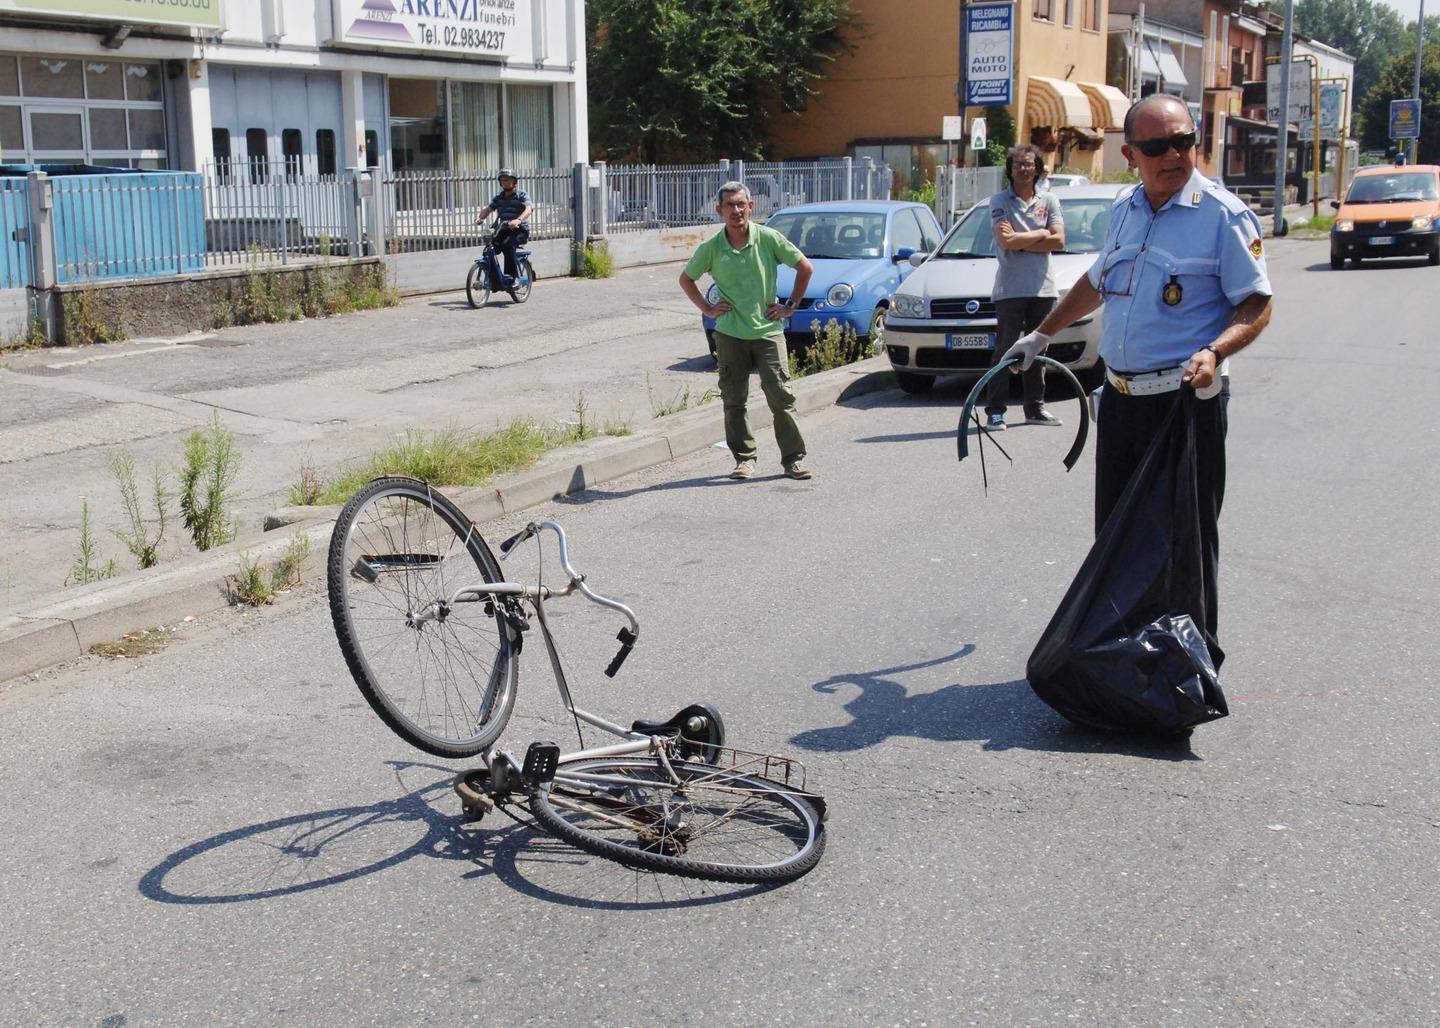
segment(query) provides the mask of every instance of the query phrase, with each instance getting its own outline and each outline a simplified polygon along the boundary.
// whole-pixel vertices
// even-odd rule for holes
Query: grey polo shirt
[[[1052,273],[1049,253],[1002,250],[997,245],[998,266],[992,298],[996,300],[1036,297],[1056,297],[1057,292]],[[1029,202],[1021,200],[1011,188],[993,195],[989,201],[992,228],[1002,220],[1008,220],[1017,233],[1062,226],[1063,222],[1059,201],[1048,191],[1037,191]]]

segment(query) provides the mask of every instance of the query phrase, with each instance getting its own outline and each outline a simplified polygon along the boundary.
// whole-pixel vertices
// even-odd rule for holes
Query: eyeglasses
[[[1173,147],[1178,153],[1183,154],[1194,147],[1197,141],[1197,134],[1193,131],[1176,134],[1167,138],[1131,141],[1131,145],[1147,157],[1156,158],[1163,156]]]

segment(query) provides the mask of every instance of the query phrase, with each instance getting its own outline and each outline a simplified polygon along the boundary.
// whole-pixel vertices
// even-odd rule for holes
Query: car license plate
[[[1395,237],[1391,236],[1377,236],[1370,237],[1368,241],[1369,245],[1379,246],[1386,245],[1393,245],[1395,241]]]
[[[991,349],[995,346],[993,333],[946,333],[946,349]]]

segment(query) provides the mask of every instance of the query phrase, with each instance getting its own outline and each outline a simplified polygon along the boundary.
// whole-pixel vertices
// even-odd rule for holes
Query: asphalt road
[[[486,432],[521,417],[545,423],[574,422],[581,402],[591,423],[645,423],[658,405],[675,403],[689,389],[692,404],[716,382],[697,314],[677,287],[678,265],[630,270],[608,280],[546,279],[523,306],[504,301],[477,311],[468,307],[463,292],[411,298],[396,308],[301,322],[235,328],[172,340],[138,340],[99,347],[50,349],[0,355],[0,608],[0,615],[19,613],[60,591],[78,551],[82,502],[87,502],[99,553],[133,572],[135,565],[111,530],[128,527],[107,455],[123,447],[133,455],[141,488],[148,501],[149,468],[158,462],[174,491],[186,433],[205,428],[213,413],[235,434],[242,461],[232,506],[242,533],[258,534],[264,515],[285,504],[304,463],[328,475],[411,432],[456,427]],[[163,563],[194,552],[177,518],[160,550]]]
[[[570,1023],[1266,1025],[1435,1024],[1440,1017],[1434,854],[1440,825],[1440,770],[1434,756],[1438,586],[1432,540],[1440,432],[1429,416],[1440,373],[1430,308],[1440,270],[1412,265],[1330,273],[1322,245],[1279,240],[1270,247],[1281,303],[1272,329],[1236,364],[1220,600],[1230,718],[1201,727],[1184,743],[1147,744],[1077,731],[1035,699],[1022,678],[1025,658],[1089,545],[1089,458],[1067,476],[1059,463],[1069,432],[1017,428],[1003,438],[1016,464],[996,467],[984,494],[977,463],[953,460],[957,388],[919,399],[883,392],[805,419],[816,480],[788,482],[767,439],[757,480],[732,484],[725,453],[700,453],[538,511],[566,523],[579,569],[640,612],[643,640],[615,682],[602,678],[618,619],[600,610],[555,607],[580,702],[619,717],[665,715],[696,699],[718,704],[734,744],[800,756],[831,803],[830,850],[812,875],[772,891],[712,887],[621,870],[495,817],[465,830],[447,783],[456,766],[411,751],[373,717],[346,675],[319,591],[257,613],[228,612],[181,628],[165,653],[127,663],[88,662],[14,683],[0,695],[6,845],[0,852],[0,1021],[27,1024],[219,1024]],[[566,735],[543,659],[527,650],[512,742]]]

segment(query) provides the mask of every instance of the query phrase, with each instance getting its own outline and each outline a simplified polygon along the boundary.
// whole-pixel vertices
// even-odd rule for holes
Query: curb
[[[242,556],[259,563],[272,563],[302,534],[310,542],[310,552],[301,569],[301,582],[324,578],[326,550],[339,507],[288,507],[265,518],[266,530],[152,570],[65,591],[35,605],[29,614],[0,617],[0,682],[87,655],[90,647],[159,624],[174,623],[233,605],[233,579]],[[718,402],[658,419],[634,436],[595,439],[548,454],[537,466],[478,487],[447,489],[447,493],[478,525],[691,454],[723,439],[723,412]],[[803,415],[859,396],[894,387],[884,355],[794,381],[798,413]],[[770,426],[771,416],[762,396],[752,395],[751,424],[756,429]]]

